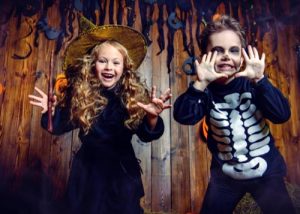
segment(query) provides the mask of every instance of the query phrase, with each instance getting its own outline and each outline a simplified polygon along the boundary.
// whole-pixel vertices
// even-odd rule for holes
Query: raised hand
[[[37,91],[40,96],[33,95],[31,94],[27,96],[31,99],[30,102],[31,105],[41,107],[42,109],[41,113],[44,113],[48,111],[48,98],[47,94],[46,94],[41,90],[37,87],[34,87],[35,91]],[[55,108],[55,107],[57,104],[57,98],[54,94],[53,98],[52,103],[53,101],[52,108],[52,114],[54,114]]]
[[[242,52],[245,60],[246,66],[245,70],[241,72],[235,74],[235,77],[246,77],[256,82],[263,78],[264,77],[265,63],[265,53],[262,54],[261,59],[259,56],[258,52],[256,48],[249,45],[248,47],[248,51],[249,55],[247,53],[244,48],[243,50],[242,48]]]
[[[165,104],[165,102],[169,100],[171,97],[172,96],[170,88],[168,88],[165,92],[161,94],[159,98],[156,97],[156,86],[153,86],[152,88],[151,95],[150,99],[151,97],[150,103],[146,104],[144,104],[140,102],[137,103],[137,105],[144,109],[144,110],[149,116],[156,117],[164,110],[170,108],[171,108],[171,104]]]
[[[171,108],[171,104],[165,104],[165,102],[169,100],[171,97],[172,96],[170,88],[168,88],[165,92],[161,94],[159,98],[156,97],[156,86],[153,86],[152,89],[151,94],[151,98],[150,103],[146,104],[144,104],[140,102],[137,103],[137,105],[144,109],[147,115],[147,119],[148,123],[152,130],[153,129],[154,129],[157,123],[158,117],[158,116],[162,111],[166,109]]]
[[[199,88],[197,89],[203,89],[203,90],[212,82],[220,78],[227,78],[227,74],[223,73],[217,73],[215,70],[215,63],[217,55],[217,51],[215,51],[212,53],[211,51],[207,53],[209,54],[204,54],[201,60],[201,63],[199,64],[198,60],[195,60],[195,65],[197,76],[197,78],[199,82]],[[200,85],[201,83],[201,87]]]

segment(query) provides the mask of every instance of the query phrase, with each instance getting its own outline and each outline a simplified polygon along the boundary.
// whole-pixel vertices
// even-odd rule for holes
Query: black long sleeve
[[[176,100],[174,104],[174,108],[173,115],[175,120],[180,123],[186,125],[193,125],[200,121],[206,113],[206,109],[208,97],[207,93],[198,90],[193,87],[192,82],[186,92],[179,96]]]
[[[257,104],[262,112],[265,118],[276,124],[285,122],[289,119],[291,114],[290,110],[290,106],[288,101],[278,89],[272,85],[266,77],[257,83],[257,84],[255,88],[257,101]]]
[[[158,120],[156,125],[154,129],[152,131],[150,128],[146,120],[146,116],[145,116],[142,123],[141,124],[138,129],[136,133],[139,138],[143,141],[145,142],[149,142],[153,140],[155,140],[162,136],[162,135],[164,132],[164,125],[163,121],[161,117],[158,117]]]
[[[56,135],[60,135],[70,131],[77,128],[70,120],[69,111],[67,108],[61,107],[56,107],[55,109],[55,113],[53,117],[53,131],[50,133]],[[47,129],[48,119],[48,112],[47,112],[43,114],[41,120],[41,126],[45,129]]]

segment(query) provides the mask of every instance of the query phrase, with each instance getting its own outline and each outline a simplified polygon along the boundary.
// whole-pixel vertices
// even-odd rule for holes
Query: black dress
[[[130,214],[143,213],[143,209],[140,206],[140,198],[144,196],[144,192],[141,177],[141,170],[138,159],[136,157],[131,142],[132,137],[135,133],[142,141],[147,142],[157,139],[164,133],[164,125],[162,120],[159,116],[158,122],[154,130],[150,130],[145,120],[145,118],[137,130],[133,132],[124,126],[124,122],[128,116],[127,112],[122,103],[118,95],[112,90],[107,90],[102,92],[104,96],[108,98],[108,104],[104,110],[98,117],[88,134],[84,135],[82,128],[79,133],[79,137],[82,142],[81,147],[73,159],[72,168],[70,174],[66,196],[69,213],[92,214],[99,214],[126,213]],[[67,108],[57,107],[55,113],[53,120],[53,134],[58,135],[78,128],[69,121],[69,114]],[[46,128],[48,119],[46,112],[42,117],[42,127]]]

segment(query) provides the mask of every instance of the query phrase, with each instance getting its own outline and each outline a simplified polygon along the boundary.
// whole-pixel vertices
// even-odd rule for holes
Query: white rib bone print
[[[224,97],[225,103],[214,103],[214,107],[210,112],[210,127],[212,131],[212,136],[218,143],[217,147],[219,151],[218,156],[220,159],[227,162],[223,164],[222,169],[224,173],[235,179],[247,179],[259,177],[267,170],[267,162],[260,156],[269,152],[270,148],[268,144],[270,143],[269,128],[262,117],[261,112],[257,110],[256,106],[251,103],[252,95],[247,92],[242,94],[234,93]]]

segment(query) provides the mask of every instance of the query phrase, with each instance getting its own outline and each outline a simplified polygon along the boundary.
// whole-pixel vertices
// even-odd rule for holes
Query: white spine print
[[[219,152],[218,156],[220,160],[227,161],[234,159],[231,163],[224,163],[222,169],[224,173],[236,179],[247,179],[259,177],[267,170],[267,162],[260,156],[269,152],[270,148],[268,144],[270,143],[269,128],[262,117],[261,112],[258,111],[255,105],[251,103],[252,95],[247,92],[242,94],[234,93],[224,97],[225,103],[215,103],[214,108],[210,112],[210,129],[212,132],[212,138],[218,142],[217,148]]]

